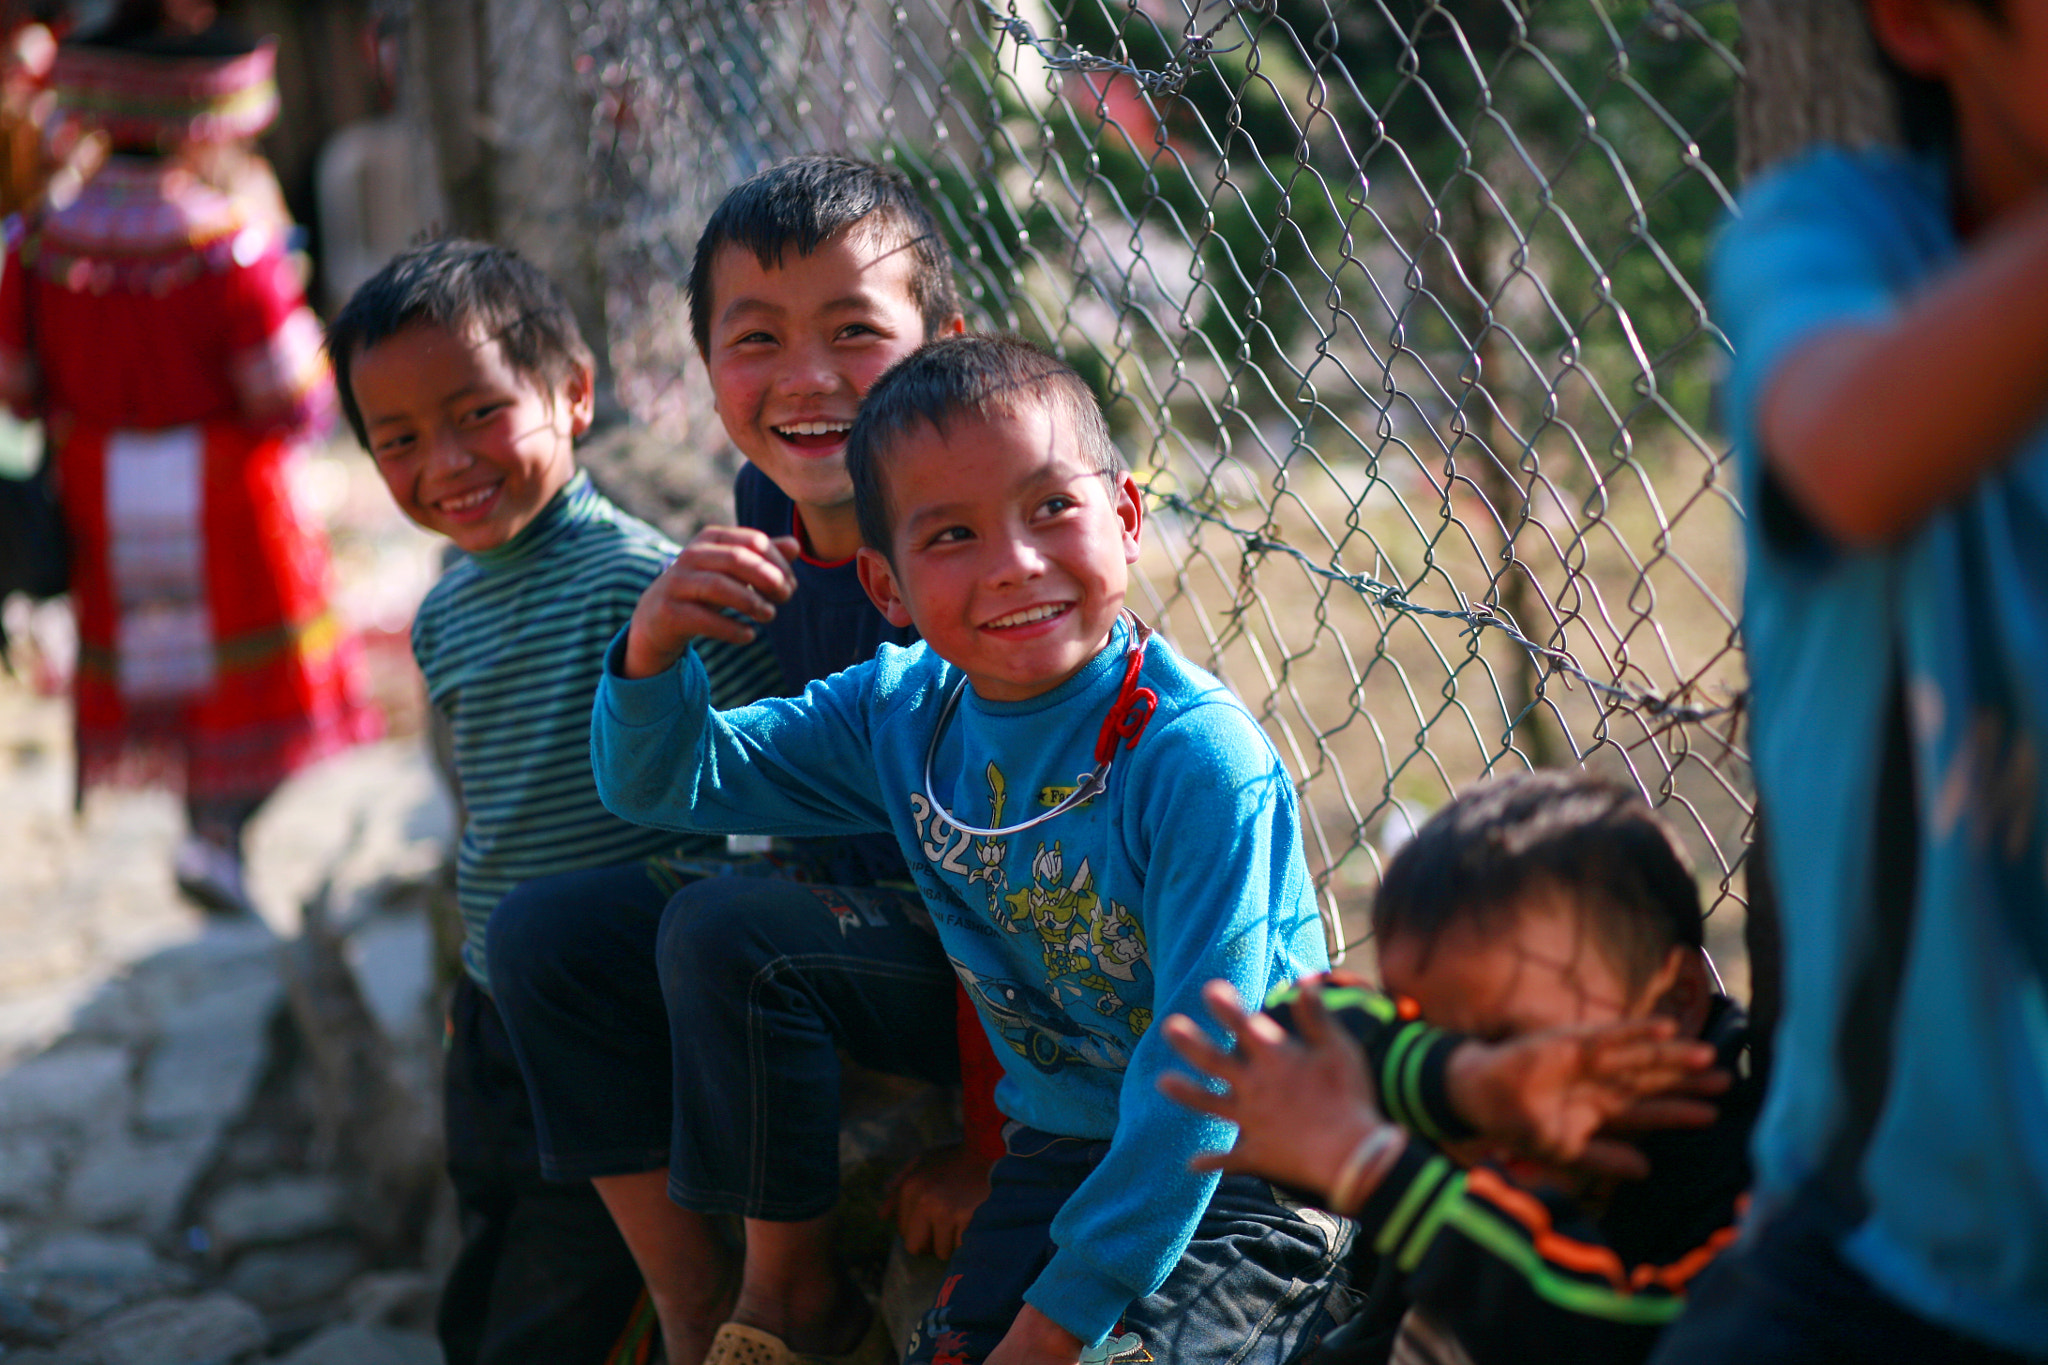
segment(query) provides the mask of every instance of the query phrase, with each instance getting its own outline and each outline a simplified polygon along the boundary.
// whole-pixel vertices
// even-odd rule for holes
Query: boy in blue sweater
[[[1725,407],[1746,509],[1745,633],[1752,686],[1752,750],[1784,930],[1783,1009],[1755,1144],[1757,1184],[1743,1243],[1704,1280],[1656,1358],[1671,1365],[1740,1358],[1755,1362],[2048,1360],[2048,770],[2040,761],[2048,730],[2048,202],[2048,0],[1865,0],[1873,33],[1891,66],[1913,150],[1817,148],[1750,185],[1713,261],[1714,308],[1735,348]]]
[[[1175,1107],[1153,1088],[1172,1055],[1153,1018],[1194,1004],[1204,981],[1219,976],[1250,997],[1327,964],[1290,779],[1243,705],[1122,610],[1143,514],[1091,392],[1069,368],[1017,340],[958,336],[930,342],[871,389],[848,440],[865,588],[891,622],[916,626],[923,642],[810,685],[802,696],[716,713],[690,634],[645,608],[609,652],[593,727],[594,766],[608,806],[631,819],[683,829],[804,835],[892,832],[1005,1069],[996,1102],[1013,1121],[986,1200],[966,1230],[939,1298],[913,1337],[911,1361],[1288,1360],[1313,1341],[1349,1225],[1281,1203],[1263,1181],[1188,1171],[1188,1157],[1227,1138],[1228,1126]],[[734,605],[763,620],[790,591],[785,563],[762,553],[731,565],[751,593]]]

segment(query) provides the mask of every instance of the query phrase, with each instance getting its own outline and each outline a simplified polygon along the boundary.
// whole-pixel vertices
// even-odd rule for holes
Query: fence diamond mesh
[[[1334,941],[1356,942],[1384,856],[1422,815],[1483,774],[1573,761],[1632,780],[1683,829],[1715,910],[1739,907],[1752,800],[1738,727],[1744,678],[1736,637],[1735,490],[1707,409],[1723,340],[1700,295],[1705,242],[1732,197],[1735,5],[1653,0],[582,0],[570,7],[594,102],[592,232],[603,242],[619,388],[644,418],[705,430],[680,293],[696,231],[725,186],[789,152],[844,149],[899,164],[928,192],[951,239],[973,324],[1017,330],[1057,350],[1095,384],[1151,508],[1136,607],[1247,700],[1296,774]]]

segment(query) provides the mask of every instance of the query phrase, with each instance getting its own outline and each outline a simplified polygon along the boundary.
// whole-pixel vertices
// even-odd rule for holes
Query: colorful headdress
[[[275,75],[276,45],[265,39],[246,52],[226,56],[170,55],[80,44],[61,47],[50,76],[61,109],[93,128],[105,130],[116,148],[161,147],[183,142],[224,143],[250,139],[274,121],[280,105]]]

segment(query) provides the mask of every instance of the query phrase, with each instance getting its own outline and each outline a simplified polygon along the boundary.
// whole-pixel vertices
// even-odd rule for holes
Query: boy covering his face
[[[1745,1146],[1759,1094],[1747,1079],[1723,1097],[1716,1115],[1681,1097],[1635,1107],[1638,1121],[1701,1123],[1644,1134],[1640,1153],[1590,1149],[1640,1179],[1612,1182],[1555,1164],[1586,1152],[1594,1129],[1708,1061],[1739,1072],[1749,1040],[1742,1009],[1711,989],[1696,889],[1668,831],[1633,793],[1575,774],[1538,771],[1469,790],[1431,819],[1389,862],[1372,919],[1384,983],[1403,1008],[1355,986],[1306,986],[1275,1001],[1272,1017],[1248,1017],[1227,990],[1211,989],[1211,1008],[1241,1043],[1238,1055],[1218,1053],[1186,1019],[1168,1021],[1169,1034],[1191,1063],[1232,1086],[1220,1097],[1180,1080],[1168,1093],[1241,1124],[1237,1148],[1203,1164],[1257,1172],[1308,1190],[1360,1223],[1354,1281],[1371,1286],[1363,1316],[1334,1334],[1317,1360],[1331,1365],[1415,1359],[1451,1362],[1641,1362],[1681,1307],[1690,1282],[1727,1242],[1749,1171]]]

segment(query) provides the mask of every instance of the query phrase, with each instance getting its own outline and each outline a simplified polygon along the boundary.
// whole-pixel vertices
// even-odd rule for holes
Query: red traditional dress
[[[329,561],[323,534],[294,497],[288,467],[294,441],[330,420],[334,396],[317,322],[305,306],[277,223],[202,182],[169,158],[113,155],[70,205],[51,211],[10,246],[0,287],[0,396],[19,412],[44,418],[72,540],[72,593],[81,643],[75,690],[79,785],[142,781],[182,787],[192,802],[255,803],[298,767],[374,733],[376,715],[365,705],[358,652],[328,606]],[[267,49],[257,50],[261,73],[217,60],[185,62],[98,51],[60,56],[55,85],[80,99],[126,89],[140,97],[113,106],[131,120],[155,98],[165,119],[181,118],[180,91],[221,130],[262,126],[276,106]],[[167,81],[184,64],[186,87]],[[140,85],[122,85],[139,62]]]

